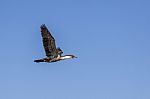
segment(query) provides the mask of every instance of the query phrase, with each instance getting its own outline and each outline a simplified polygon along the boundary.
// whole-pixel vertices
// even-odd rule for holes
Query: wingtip
[[[45,24],[42,24],[40,28],[47,28]]]

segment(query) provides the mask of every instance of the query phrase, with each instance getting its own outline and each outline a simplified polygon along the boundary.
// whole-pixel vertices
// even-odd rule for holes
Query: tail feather
[[[39,60],[35,60],[33,61],[37,63],[41,62],[45,62],[44,59],[40,59]]]

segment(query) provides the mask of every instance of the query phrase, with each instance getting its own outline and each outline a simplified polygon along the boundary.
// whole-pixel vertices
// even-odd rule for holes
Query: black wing
[[[54,58],[58,56],[58,52],[55,44],[55,39],[54,38],[49,31],[45,25],[44,23],[43,25],[41,25],[40,29],[41,27],[41,33],[43,41],[43,44],[45,51],[47,57]]]

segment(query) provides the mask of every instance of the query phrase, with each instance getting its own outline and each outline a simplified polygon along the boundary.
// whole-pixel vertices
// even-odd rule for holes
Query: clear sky
[[[0,3],[0,66],[0,99],[150,99],[150,0],[1,0]],[[33,60],[45,57],[45,53],[42,44],[40,32],[40,25],[45,23],[56,40],[57,45],[64,51],[64,54],[73,54],[79,57],[76,59],[62,61],[55,63],[34,63]]]

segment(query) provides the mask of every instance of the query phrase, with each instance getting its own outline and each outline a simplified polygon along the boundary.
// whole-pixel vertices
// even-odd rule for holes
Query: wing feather
[[[43,44],[45,51],[47,57],[54,58],[58,56],[58,52],[56,46],[54,37],[53,37],[45,25],[44,23],[42,26],[41,24],[41,33],[43,41]]]

